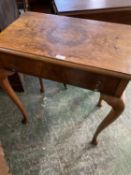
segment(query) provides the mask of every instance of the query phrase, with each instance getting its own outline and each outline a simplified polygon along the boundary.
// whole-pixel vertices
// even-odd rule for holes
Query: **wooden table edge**
[[[99,9],[99,8],[94,9],[90,9],[86,10],[88,9],[81,10],[83,9],[78,10],[74,10],[70,11],[72,10],[68,11],[59,11],[59,10],[56,5],[57,4],[53,4],[53,7],[56,9],[54,9],[56,14],[60,15],[58,14],[63,15],[68,14],[68,15],[73,13],[74,14],[84,14],[86,11],[86,14],[95,13],[106,13],[115,11],[116,12],[127,11],[131,10],[131,7],[121,7],[117,8],[115,7],[105,8],[107,9],[103,8]]]
[[[38,61],[42,62],[44,57],[44,61],[50,63],[59,65],[63,65],[68,67],[75,68],[82,70],[85,70],[90,72],[97,73],[104,75],[111,76],[119,78],[127,79],[130,80],[131,78],[131,76],[125,73],[117,72],[109,70],[103,68],[95,67],[90,65],[86,66],[88,65],[73,63],[74,62],[63,60],[65,61],[55,58],[57,59],[52,58],[52,57],[37,55],[25,52],[15,51],[16,50],[1,48],[0,46],[0,52],[6,54],[17,56],[23,57],[28,59],[32,59],[34,61]],[[15,67],[14,68],[15,70]]]

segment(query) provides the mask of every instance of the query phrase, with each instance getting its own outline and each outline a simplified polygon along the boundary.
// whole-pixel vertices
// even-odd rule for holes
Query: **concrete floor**
[[[94,92],[72,86],[68,86],[67,90],[65,90],[62,84],[45,80],[45,89],[46,91],[45,96],[39,92],[39,83],[37,78],[26,76],[26,82],[25,80],[26,90],[24,93],[18,93],[18,94],[24,103],[29,116],[29,123],[25,126],[21,124],[21,115],[17,108],[9,99],[4,92],[0,91],[0,139],[4,148],[7,161],[12,175],[108,175],[131,175],[131,168],[130,164],[131,160],[131,131],[130,127],[131,119],[131,106],[130,108],[131,100],[131,85],[130,83],[126,90],[126,108],[124,112],[118,120],[104,131],[99,137],[99,144],[96,148],[90,145],[90,141],[97,126],[109,111],[111,109],[105,102],[101,108],[97,108],[96,104],[99,98],[99,93]]]

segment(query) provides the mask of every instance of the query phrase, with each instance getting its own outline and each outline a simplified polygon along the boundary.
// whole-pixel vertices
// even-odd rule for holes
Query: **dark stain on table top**
[[[31,12],[27,12],[4,31],[0,35],[0,52],[5,52],[17,54],[26,54],[26,57],[30,56],[33,59],[45,61],[45,58],[49,58],[50,60],[57,61],[80,66],[85,68],[92,67],[90,68],[111,72],[115,72],[129,79],[131,78],[131,26],[125,25],[108,23],[89,20],[58,16],[39,13]]]

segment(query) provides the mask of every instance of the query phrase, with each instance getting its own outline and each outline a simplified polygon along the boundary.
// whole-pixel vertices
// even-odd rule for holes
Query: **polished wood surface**
[[[18,98],[16,96],[11,90],[10,86],[6,80],[9,74],[5,74],[7,69],[11,71],[16,71],[49,79],[89,89],[101,92],[100,103],[101,99],[105,100],[112,108],[111,112],[109,113],[98,127],[92,140],[92,144],[97,144],[97,137],[99,133],[120,116],[124,109],[124,102],[122,98],[123,93],[131,77],[131,63],[130,59],[131,55],[131,26],[125,25],[107,23],[73,18],[51,15],[29,12],[27,12],[4,31],[0,34],[0,62],[1,74],[0,78],[1,86],[18,106],[22,113],[25,121],[27,121],[27,115],[21,103],[17,103]],[[3,82],[3,75],[5,76]]]
[[[122,10],[128,9],[130,8],[131,10],[131,1],[129,0],[81,0],[83,1],[79,0],[54,0],[55,3],[57,8],[58,13],[64,13],[72,11],[73,12],[78,11],[82,11],[89,10],[87,11],[96,10],[100,10],[109,9],[109,10],[114,8],[120,10],[124,9]]]
[[[131,1],[129,0],[124,1],[122,0],[82,0],[84,1],[78,0],[71,1],[69,0],[56,0],[52,1],[53,12],[58,15],[68,16],[72,17],[97,20],[124,24],[130,24],[131,26]]]
[[[117,23],[123,24],[127,24],[131,25],[131,10],[122,10],[116,11],[118,10],[114,9],[111,11],[109,11],[105,9],[105,12],[104,10],[102,11],[97,10],[88,12],[86,11],[83,13],[79,12],[81,13],[76,13],[72,12],[64,14],[61,15],[75,17],[77,18],[90,19],[102,21]]]
[[[131,50],[130,48],[131,44],[131,26],[122,25],[100,22],[81,19],[77,19],[44,14],[31,12],[28,12],[15,22],[4,31],[0,34],[0,51],[18,55],[30,58],[35,61],[47,61],[55,63],[63,64],[62,58],[56,58],[60,55],[64,56],[64,64],[70,65],[74,65],[74,67],[80,67],[84,69],[88,69],[101,73],[113,75],[130,79],[131,77],[131,60],[130,62]],[[6,66],[5,60],[1,58],[1,65],[4,61],[4,66]],[[18,68],[14,66],[12,64],[12,68]]]

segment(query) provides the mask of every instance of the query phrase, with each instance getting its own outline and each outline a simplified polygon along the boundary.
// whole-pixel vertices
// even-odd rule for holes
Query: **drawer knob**
[[[97,81],[96,84],[94,91],[99,91],[101,89],[102,83],[101,81]]]

